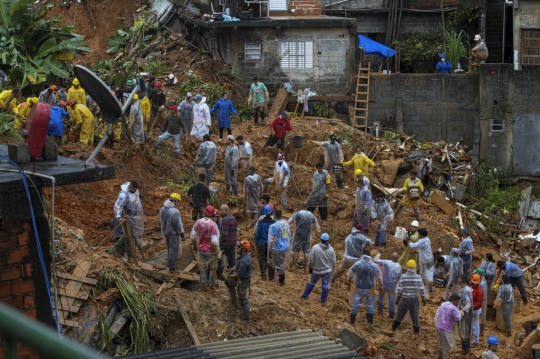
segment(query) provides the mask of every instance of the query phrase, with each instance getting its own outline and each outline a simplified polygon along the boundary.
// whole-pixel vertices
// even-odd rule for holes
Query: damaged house
[[[246,19],[237,21],[209,21],[202,16],[194,18],[185,11],[181,17],[183,22],[189,29],[193,38],[197,40],[199,46],[217,56],[230,66],[233,74],[249,83],[255,75],[272,90],[278,88],[282,83],[289,81],[297,88],[308,88],[321,94],[341,94],[346,93],[351,78],[355,72],[354,57],[356,47],[356,20],[347,18],[322,15],[321,1],[313,0],[285,1],[247,1],[240,3],[233,2],[224,6],[210,0],[202,0],[196,5],[201,7],[201,13],[216,13],[212,9],[219,9]],[[232,8],[239,9],[233,14]]]

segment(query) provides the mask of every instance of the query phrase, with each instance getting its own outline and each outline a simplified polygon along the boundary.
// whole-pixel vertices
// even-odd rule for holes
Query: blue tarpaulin
[[[381,44],[362,35],[358,35],[359,41],[359,47],[363,49],[366,54],[375,54],[382,57],[393,57],[396,53],[396,51]]]

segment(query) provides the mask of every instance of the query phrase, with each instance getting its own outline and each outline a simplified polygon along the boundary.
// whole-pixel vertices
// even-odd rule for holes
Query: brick
[[[27,246],[28,244],[28,232],[24,232],[18,235],[18,242],[19,246]]]
[[[19,263],[23,262],[26,257],[28,257],[29,253],[29,248],[26,246],[22,247],[18,248],[20,249],[8,251],[7,260],[7,264],[12,264]]]
[[[8,283],[0,283],[0,299],[3,298],[7,298],[12,296],[11,287],[11,282],[6,282]]]
[[[23,312],[21,313],[28,317],[35,320],[37,317],[37,313],[36,309],[31,309]]]
[[[38,354],[36,350],[23,345],[20,343],[18,343],[17,348],[19,358],[27,357],[30,356]]]
[[[18,236],[12,235],[14,236],[4,237],[0,242],[0,249],[13,249],[18,247],[19,245],[19,241],[17,237]]]
[[[27,279],[27,280],[12,282],[12,294],[15,295],[20,295],[34,292],[35,289],[33,280],[31,279]]]
[[[4,266],[0,267],[0,281],[8,281],[16,279],[20,277],[21,275],[21,267],[23,267],[23,265],[17,265],[15,266]]]
[[[23,278],[31,278],[32,276],[32,268],[31,264],[27,263],[28,264],[24,264],[20,265],[20,273]]]
[[[2,299],[2,301],[4,304],[9,306],[18,310],[24,310],[24,301],[23,297],[19,296],[18,297],[14,297]]]
[[[27,310],[31,309],[35,309],[35,300],[34,296],[24,296],[23,299],[24,305],[24,309]]]

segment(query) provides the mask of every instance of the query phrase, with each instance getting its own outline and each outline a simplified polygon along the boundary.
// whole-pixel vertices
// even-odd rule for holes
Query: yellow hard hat
[[[361,169],[357,169],[354,171],[354,175],[356,176],[360,176],[359,175],[363,174],[363,171]]]
[[[171,199],[175,199],[179,201],[181,201],[181,197],[179,193],[172,193],[170,196]]]
[[[416,261],[412,259],[410,259],[407,263],[407,267],[410,268],[416,268]]]
[[[139,98],[139,97],[136,93],[133,97],[133,99],[138,100]]]
[[[80,85],[80,83],[78,79],[79,78],[75,78],[72,83],[74,85]]]

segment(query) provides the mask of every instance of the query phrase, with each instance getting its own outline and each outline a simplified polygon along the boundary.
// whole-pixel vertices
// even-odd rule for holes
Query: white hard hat
[[[474,40],[477,41],[481,40],[481,37],[478,33],[476,36],[475,34]]]
[[[418,227],[419,227],[419,222],[416,220],[415,220],[411,222],[411,226]]]

